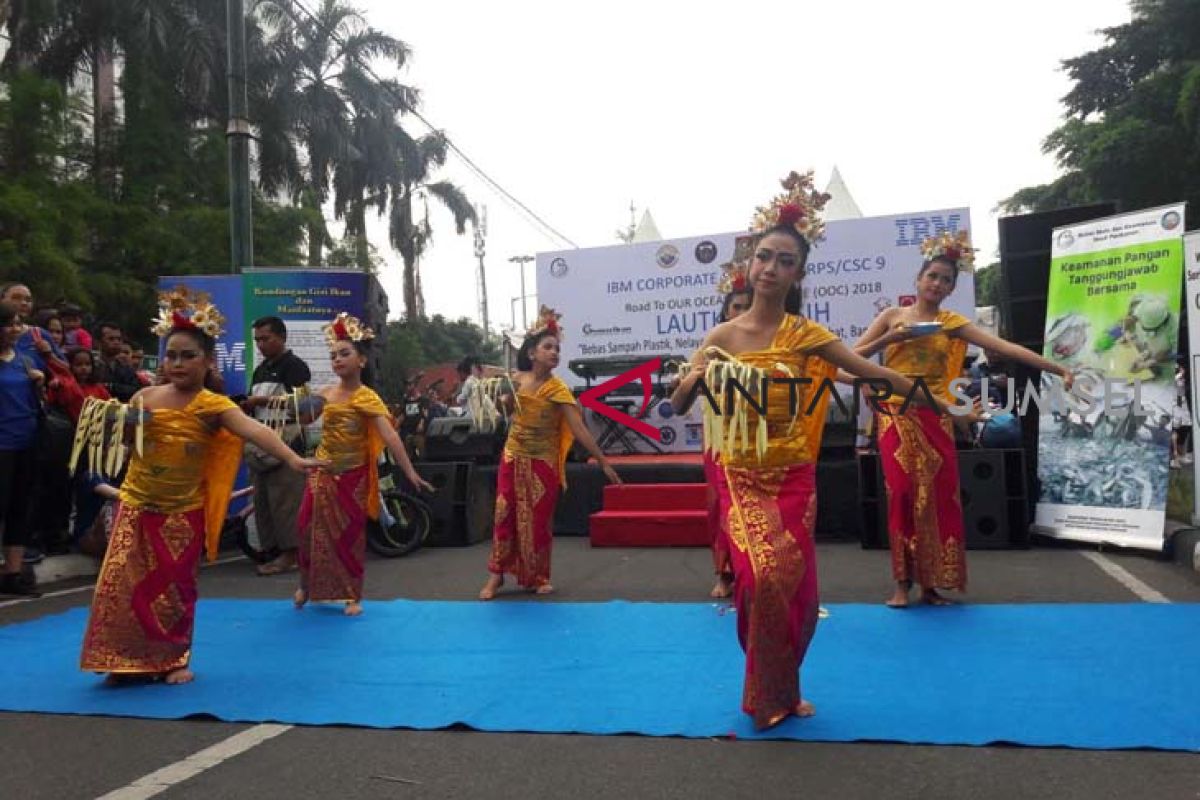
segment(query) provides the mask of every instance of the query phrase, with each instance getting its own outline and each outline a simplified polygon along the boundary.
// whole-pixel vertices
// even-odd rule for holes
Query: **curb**
[[[84,577],[96,577],[99,573],[100,563],[97,559],[81,554],[70,554],[64,555],[47,557],[41,562],[33,566],[34,572],[38,586]]]
[[[1200,574],[1200,529],[1167,519],[1165,531],[1167,538],[1167,549],[1174,562],[1185,568]]]

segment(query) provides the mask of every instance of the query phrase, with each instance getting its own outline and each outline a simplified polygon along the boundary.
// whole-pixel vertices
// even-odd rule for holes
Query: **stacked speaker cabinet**
[[[967,549],[1003,549],[1027,547],[1029,542],[1029,518],[1023,450],[1018,449],[979,449],[958,451],[960,498]],[[879,454],[871,453],[858,456],[861,540],[864,549],[883,549],[889,546],[886,487]]]
[[[497,464],[503,448],[506,434],[506,427],[503,422],[493,423],[485,421],[478,427],[470,417],[448,417],[432,419],[425,436],[424,458],[428,461],[441,462],[471,462],[479,464]]]
[[[434,494],[420,494],[430,507],[433,518],[433,528],[428,545],[433,546],[463,546],[482,541],[491,535],[491,525],[495,496],[494,470],[483,470],[468,462],[455,462],[435,463],[422,462],[414,465],[417,473],[436,488]]]

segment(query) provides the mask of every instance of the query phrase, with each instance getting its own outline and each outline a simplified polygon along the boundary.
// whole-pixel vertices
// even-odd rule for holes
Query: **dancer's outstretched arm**
[[[590,432],[585,425],[578,407],[571,405],[563,405],[563,412],[568,425],[575,437],[593,457],[597,460],[609,482],[621,485],[622,481],[598,446]]]
[[[313,458],[304,458],[298,455],[269,428],[261,423],[245,415],[240,408],[235,407],[222,412],[219,416],[221,425],[237,436],[256,445],[269,454],[275,457],[296,471],[304,471],[327,466],[329,462]]]
[[[995,336],[970,323],[955,330],[951,334],[982,348],[995,352],[1008,359],[1021,362],[1033,368],[1056,375],[1062,378],[1069,391],[1074,381],[1074,375],[1068,368],[1047,359],[1028,349]]]
[[[431,493],[436,491],[434,487],[423,479],[415,470],[401,439],[387,417],[378,416],[371,419],[373,424],[406,478],[419,489]]]

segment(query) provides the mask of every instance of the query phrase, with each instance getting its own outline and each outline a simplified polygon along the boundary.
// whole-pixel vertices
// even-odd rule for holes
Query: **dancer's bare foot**
[[[797,705],[794,711],[795,716],[802,718],[805,718],[814,716],[816,712],[813,704],[802,699]]]
[[[193,672],[186,668],[181,668],[168,672],[164,677],[165,683],[172,685],[184,684],[193,681],[195,677]]]
[[[504,585],[503,575],[498,575],[492,574],[479,593],[479,599],[486,601],[494,599],[498,589]]]
[[[363,608],[360,602],[356,601],[351,601],[346,604],[344,611],[344,615],[353,617],[361,615],[363,612]]]
[[[940,595],[935,589],[924,589],[922,596],[922,602],[929,605],[936,606],[946,606],[953,605],[953,601]]]
[[[886,601],[886,605],[891,608],[907,608],[909,604],[909,596],[912,586],[912,581],[897,581],[895,590],[891,598]]]
[[[720,576],[717,583],[710,592],[710,597],[719,599],[728,598],[732,595],[732,582],[724,576]]]
[[[298,588],[294,594],[293,599],[294,605],[296,609],[301,609],[306,603],[308,598],[306,591],[302,588]]]
[[[555,590],[551,584],[547,583],[537,587],[533,592],[537,595],[551,595]]]

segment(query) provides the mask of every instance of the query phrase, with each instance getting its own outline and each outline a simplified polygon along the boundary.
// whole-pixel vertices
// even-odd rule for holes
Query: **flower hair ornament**
[[[542,305],[539,311],[538,317],[531,328],[527,332],[527,336],[532,337],[547,332],[561,340],[562,338],[562,330],[559,321],[563,315],[557,313],[550,307]]]
[[[933,237],[927,238],[920,246],[923,259],[926,263],[940,257],[952,263],[958,271],[973,274],[976,248],[971,247],[968,230],[952,233],[947,231]]]
[[[723,274],[717,286],[718,292],[722,297],[731,293],[746,292],[749,287],[747,266],[745,262],[731,262],[721,265]]]
[[[831,198],[830,194],[819,192],[814,188],[813,171],[809,170],[804,175],[794,171],[781,181],[784,193],[776,196],[764,207],[757,208],[751,227],[752,232],[760,234],[778,226],[790,226],[811,245],[823,239],[825,231],[825,223],[820,217],[820,213]]]
[[[328,344],[332,346],[341,341],[348,341],[356,343],[372,340],[375,336],[371,328],[365,325],[357,318],[346,312],[340,312],[333,321],[325,325],[322,329]]]
[[[160,338],[167,336],[172,329],[197,329],[213,339],[224,334],[223,326],[225,319],[206,293],[193,291],[184,286],[179,286],[172,290],[159,293],[159,316],[154,320],[151,331]]]

